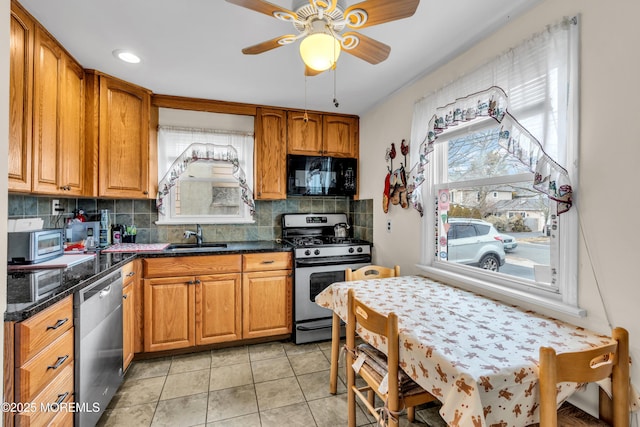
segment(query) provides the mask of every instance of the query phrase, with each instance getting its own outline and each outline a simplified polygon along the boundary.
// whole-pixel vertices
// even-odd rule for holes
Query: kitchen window
[[[159,214],[158,224],[194,224],[252,223],[254,210],[252,195],[253,167],[253,132],[203,129],[167,126],[160,126],[158,134],[159,146],[159,192],[157,202]]]
[[[418,154],[429,160],[423,163],[424,173],[411,180],[419,186],[417,195],[423,216],[423,254],[421,267],[433,277],[472,289],[492,292],[573,315],[585,315],[577,304],[577,270],[578,224],[576,208],[570,209],[572,202],[562,204],[553,199],[558,193],[540,190],[537,165],[550,164],[574,185],[577,181],[578,78],[577,67],[578,62],[577,17],[553,26],[484,66],[418,102],[414,111],[412,139],[430,142],[432,151],[420,149]],[[528,146],[513,146],[515,129],[536,143],[537,153]],[[473,218],[475,238],[457,236],[465,220],[460,218]],[[497,263],[481,263],[486,254],[495,255]],[[509,239],[517,235],[515,248]],[[546,234],[546,224],[551,224],[551,233]],[[507,117],[513,127],[507,127]]]

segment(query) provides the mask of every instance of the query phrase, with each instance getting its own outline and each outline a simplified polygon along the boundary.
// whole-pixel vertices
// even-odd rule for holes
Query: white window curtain
[[[254,140],[252,132],[244,132],[160,126],[158,130],[158,159],[159,181],[156,205],[161,216],[172,215],[166,209],[165,201],[181,176],[192,162],[216,162],[228,164],[233,177],[237,182],[242,191],[241,196],[242,201],[247,207],[249,215],[253,216],[255,212],[255,206],[252,195],[253,179],[253,146]]]
[[[511,131],[507,136],[516,133],[526,138],[531,145],[530,152],[535,149],[540,168],[566,176],[567,182],[576,182],[575,169],[569,160],[575,157],[575,153],[569,153],[566,147],[578,144],[565,144],[566,141],[578,139],[578,97],[579,89],[578,68],[579,34],[578,17],[563,19],[560,23],[548,26],[545,30],[474,71],[416,102],[412,122],[411,140],[419,143],[412,144],[413,158],[418,160],[409,172],[410,198],[415,208],[422,212],[421,191],[416,191],[425,180],[424,167],[428,161],[436,136],[428,134],[435,128],[441,131],[449,125],[456,125],[455,108],[475,101],[474,95],[483,94],[489,99],[504,92],[504,99],[499,100],[498,111],[490,115],[500,122],[505,118]],[[472,116],[463,117],[463,121],[482,116],[479,103]],[[451,118],[448,114],[444,120],[437,116],[439,111],[446,113],[452,108]],[[508,147],[509,141],[505,139],[504,145]],[[445,123],[437,123],[439,119]]]
[[[240,166],[247,177],[247,183],[249,188],[253,188],[253,148],[254,140],[252,132],[242,132],[219,130],[190,128],[166,126],[160,126],[158,129],[158,156],[159,160],[158,169],[158,180],[161,181],[168,171],[174,161],[186,150],[188,146],[194,143],[222,145],[230,145],[235,149],[238,155]]]

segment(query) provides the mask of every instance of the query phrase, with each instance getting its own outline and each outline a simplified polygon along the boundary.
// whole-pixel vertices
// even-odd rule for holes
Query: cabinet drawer
[[[124,286],[135,277],[135,270],[134,266],[135,262],[133,261],[122,267],[122,271],[123,285]]]
[[[46,309],[34,316],[22,322],[16,323],[16,366],[22,365],[46,346],[61,336],[73,326],[73,304],[72,295]]]
[[[23,427],[37,427],[49,425],[50,421],[59,413],[53,410],[47,411],[41,411],[40,409],[52,404],[66,402],[64,403],[73,402],[73,395],[74,373],[73,363],[71,363],[50,383],[32,400],[28,406],[37,409],[33,412],[26,412],[17,414],[16,419],[16,426]],[[59,410],[65,410],[64,406]]]
[[[243,254],[243,272],[254,271],[281,270],[292,269],[292,263],[291,254],[287,252],[276,252],[272,253],[263,253]]]
[[[235,254],[233,255],[213,255],[181,257],[151,258],[143,260],[144,277],[149,278],[178,276],[201,275],[224,273],[241,272],[242,262],[242,255]]]
[[[73,363],[74,355],[74,330],[72,327],[62,336],[46,347],[39,353],[24,364],[16,368],[16,397],[18,401],[25,402],[30,401],[45,385],[51,381],[67,366]]]

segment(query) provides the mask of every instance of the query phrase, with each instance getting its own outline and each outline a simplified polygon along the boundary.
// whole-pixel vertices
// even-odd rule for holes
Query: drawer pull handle
[[[69,355],[64,355],[66,356],[61,356],[59,357],[54,365],[51,365],[47,367],[47,370],[52,369],[58,369],[69,357]]]
[[[47,326],[46,330],[53,330],[57,329],[63,325],[69,320],[68,318],[64,318],[57,321],[55,325],[51,326]]]
[[[60,394],[59,393],[58,398],[55,403],[56,405],[60,405],[66,398],[69,394],[69,392],[65,392],[64,394]]]
[[[262,264],[272,264],[276,261],[274,260],[265,260],[260,263]]]

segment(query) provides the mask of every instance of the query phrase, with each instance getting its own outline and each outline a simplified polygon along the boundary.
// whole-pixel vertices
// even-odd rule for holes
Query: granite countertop
[[[228,242],[225,247],[209,248],[205,251],[186,251],[158,250],[146,252],[139,249],[135,252],[98,252],[94,258],[66,268],[10,271],[7,280],[7,307],[4,317],[5,321],[21,321],[26,319],[123,266],[136,258],[191,256],[197,256],[217,254],[239,254],[244,253],[292,251],[291,246],[273,241],[251,241],[249,242]]]

